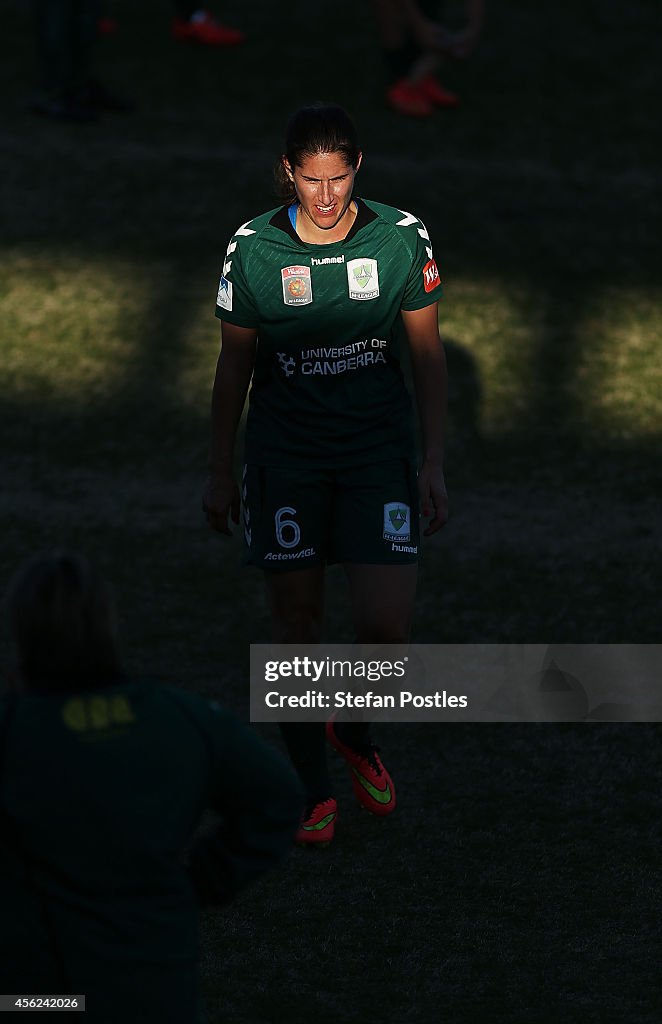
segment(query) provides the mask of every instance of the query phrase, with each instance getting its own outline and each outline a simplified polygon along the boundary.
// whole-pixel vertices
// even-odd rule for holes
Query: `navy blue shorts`
[[[401,459],[342,470],[276,468],[246,465],[243,479],[243,514],[248,563],[268,571],[280,571],[338,562],[395,565],[417,563],[419,548],[419,509],[416,472],[413,462]]]

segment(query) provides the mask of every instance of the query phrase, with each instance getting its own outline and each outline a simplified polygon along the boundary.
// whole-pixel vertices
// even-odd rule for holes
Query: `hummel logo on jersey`
[[[384,504],[383,534],[383,538],[387,540],[397,539],[398,541],[403,542],[410,540],[410,507],[404,503],[394,502]]]
[[[335,264],[345,264],[345,257],[343,253],[342,255],[338,256],[319,258],[311,257],[311,266],[323,266]]]
[[[440,282],[440,275],[436,263],[434,259],[430,259],[428,263],[424,266],[423,270],[424,288],[426,293],[431,292]]]
[[[374,299],[380,295],[379,287],[378,264],[376,259],[363,258],[351,260],[347,264],[347,269],[349,292],[350,299],[362,301]]]

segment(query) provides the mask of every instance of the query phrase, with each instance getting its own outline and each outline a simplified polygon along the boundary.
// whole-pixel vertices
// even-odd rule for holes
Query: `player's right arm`
[[[229,514],[234,523],[239,523],[240,495],[234,475],[233,463],[236,434],[254,367],[257,338],[257,329],[237,326],[225,321],[222,328],[222,345],[217,364],[212,396],[211,417],[211,436],[208,478],[203,499],[203,508],[210,526],[221,533],[230,534],[228,519]]]

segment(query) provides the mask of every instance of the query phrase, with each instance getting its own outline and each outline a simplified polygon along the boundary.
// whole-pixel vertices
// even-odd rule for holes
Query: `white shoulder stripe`
[[[415,224],[419,225],[417,231],[420,237],[429,243],[430,241],[430,236],[423,222],[412,214],[402,210],[398,210],[405,215],[402,220],[396,222],[396,226],[411,226]],[[426,251],[430,259],[432,259],[432,251],[430,247],[426,246]]]
[[[230,241],[227,248],[222,272],[224,277],[226,278],[231,269],[232,261],[230,257],[237,248],[238,243],[235,241]]]
[[[256,233],[255,230],[247,228],[247,225],[251,223],[250,219],[249,221],[244,223],[235,233],[235,236],[247,236]]]

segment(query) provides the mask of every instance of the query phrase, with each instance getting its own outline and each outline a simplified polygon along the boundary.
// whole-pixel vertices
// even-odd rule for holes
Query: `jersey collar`
[[[375,219],[377,215],[358,197],[352,197],[357,205],[357,214],[349,231],[345,238],[329,244],[341,245],[350,241],[362,228]],[[289,204],[278,209],[269,221],[270,225],[285,232],[290,238],[302,245],[310,245],[315,243],[306,243],[298,236],[290,219]]]

